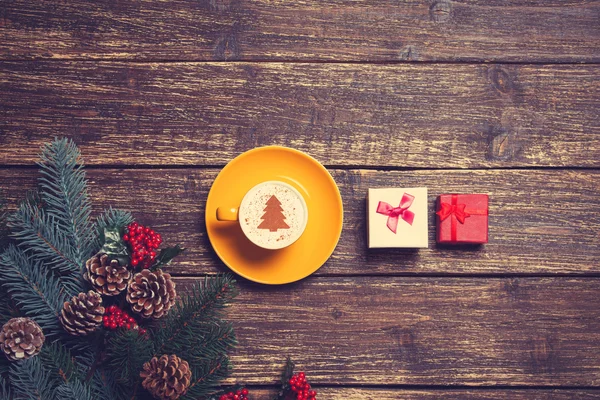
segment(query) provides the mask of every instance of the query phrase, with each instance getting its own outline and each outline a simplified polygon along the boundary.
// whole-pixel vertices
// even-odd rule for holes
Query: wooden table
[[[219,169],[239,153],[261,145],[280,144],[308,152],[328,167],[342,191],[346,217],[342,238],[331,259],[314,275],[290,286],[266,287],[240,279],[241,296],[230,312],[239,340],[231,382],[246,382],[258,399],[272,392],[286,354],[308,373],[322,399],[600,399],[600,2],[589,0],[355,0],[288,1],[260,0],[82,1],[0,0],[0,184],[12,205],[34,184],[36,155],[41,144],[58,135],[73,138],[84,152],[96,211],[110,205],[130,210],[171,240],[190,248],[175,271],[180,285],[226,269],[210,247],[203,220],[206,195]],[[365,198],[368,187],[427,186],[430,194],[430,249],[416,251],[395,249],[370,251],[366,247]],[[433,209],[435,196],[445,192],[481,192],[490,194],[490,243],[479,249],[436,246]]]

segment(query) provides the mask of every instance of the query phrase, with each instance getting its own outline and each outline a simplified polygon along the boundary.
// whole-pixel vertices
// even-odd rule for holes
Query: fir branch
[[[64,345],[59,342],[47,343],[43,346],[39,354],[44,370],[48,373],[49,377],[56,385],[66,383],[71,383],[75,381],[82,381],[83,377],[75,359]]]
[[[6,204],[3,196],[0,190],[0,249],[5,247],[8,244],[9,232],[7,221],[8,214],[6,210]]]
[[[54,217],[57,224],[57,230],[62,230],[70,240],[77,264],[83,266],[84,262],[92,255],[95,236],[92,224],[90,219],[91,209],[81,154],[74,142],[68,139],[56,139],[51,143],[45,144],[41,151],[39,164],[41,176],[39,180],[40,188],[40,193],[50,216]]]
[[[79,381],[73,381],[71,382],[63,383],[56,388],[55,393],[55,398],[58,400],[93,400],[94,398],[91,393],[90,387],[86,385]]]
[[[3,376],[0,376],[0,399],[3,400],[12,400],[14,397],[11,390],[9,383]]]
[[[232,324],[222,321],[218,323],[213,322],[201,324],[189,325],[180,333],[179,343],[172,342],[164,346],[163,354],[180,354],[185,353],[184,357],[192,366],[201,364],[207,360],[213,359],[221,357],[233,348],[237,343]],[[185,343],[183,347],[180,344]]]
[[[237,296],[237,289],[235,281],[231,275],[225,274],[212,277],[206,277],[203,283],[197,283],[192,287],[190,292],[180,297],[180,301],[167,315],[159,321],[158,326],[154,331],[153,339],[155,346],[155,357],[164,354],[165,347],[174,348],[186,348],[188,345],[186,341],[191,335],[188,330],[200,327],[211,321],[219,320],[225,307]]]
[[[290,392],[291,388],[289,381],[292,377],[294,373],[295,365],[289,356],[286,359],[286,363],[283,371],[281,377],[281,389],[273,400],[285,400],[287,396]]]
[[[130,330],[128,331],[116,331],[108,340],[106,346],[106,352],[109,366],[118,373],[117,377],[117,381],[132,386],[136,384],[140,378],[139,374],[142,369],[144,363],[148,361],[152,358],[153,350],[152,342],[148,340],[145,336],[139,335],[137,330]]]
[[[59,314],[67,297],[63,291],[57,278],[47,274],[39,261],[35,261],[28,257],[24,252],[11,244],[0,257],[0,282],[23,313],[32,318],[41,326],[46,336],[55,335],[63,331],[58,319]]]
[[[192,367],[192,381],[185,396],[181,399],[187,400],[210,397],[212,395],[216,393],[219,387],[220,381],[228,377],[231,367],[228,357],[222,357],[214,360],[208,360],[203,365],[196,367]]]
[[[33,357],[26,360],[11,363],[9,377],[14,394],[16,399],[40,400],[47,399],[52,391],[52,386],[48,375],[44,370],[41,362],[38,357]]]
[[[108,208],[110,209],[104,211],[97,219],[95,225],[95,231],[96,239],[94,245],[94,253],[97,253],[105,243],[104,233],[106,229],[111,230],[117,230],[120,232],[134,220],[132,215],[129,212],[118,209]]]
[[[10,297],[7,292],[5,288],[0,284],[0,326],[4,325],[8,320],[12,318],[15,313],[15,311],[11,305]]]
[[[100,368],[95,371],[95,372],[90,384],[93,397],[95,399],[126,400],[130,398],[129,393],[131,388],[120,385],[117,381],[115,372]]]
[[[60,280],[71,297],[83,290],[81,279],[81,266],[77,259],[78,255],[72,245],[71,239],[65,231],[61,230],[55,217],[47,213],[37,202],[34,198],[30,197],[21,204],[16,212],[9,217],[9,225],[12,230],[12,237],[18,240],[19,247],[25,250],[27,254],[39,259],[43,264],[60,275]]]
[[[9,370],[11,362],[4,356],[0,356],[0,384],[1,382],[6,381],[9,387],[8,382]]]

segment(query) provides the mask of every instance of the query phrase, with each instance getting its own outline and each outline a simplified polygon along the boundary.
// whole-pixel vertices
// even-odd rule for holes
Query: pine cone
[[[102,304],[102,296],[98,293],[91,290],[86,293],[80,293],[72,298],[71,302],[65,302],[60,317],[60,321],[67,332],[73,335],[86,335],[94,331],[102,322],[102,318],[105,310]]]
[[[132,274],[127,268],[127,266],[121,266],[117,259],[109,260],[109,255],[98,253],[86,262],[86,271],[84,275],[85,279],[89,281],[94,287],[97,292],[109,296],[115,296],[125,290]]]
[[[143,379],[142,386],[155,398],[161,400],[174,400],[185,394],[190,384],[191,378],[191,371],[188,362],[180,358],[176,355],[162,355],[160,358],[154,357],[143,365],[143,369],[140,374]]]
[[[20,318],[12,318],[3,326],[0,332],[0,348],[9,360],[14,361],[29,358],[38,354],[44,342],[45,337],[39,325],[33,319],[22,317]]]
[[[144,318],[161,318],[174,305],[176,296],[175,285],[169,273],[163,273],[160,269],[153,272],[146,269],[139,273],[135,274],[128,287],[126,299],[131,305],[133,311],[139,314]]]

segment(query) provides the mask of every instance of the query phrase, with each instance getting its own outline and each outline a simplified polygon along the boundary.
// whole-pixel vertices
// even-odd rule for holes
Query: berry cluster
[[[131,264],[134,268],[137,267],[144,269],[149,269],[156,257],[156,251],[162,242],[161,235],[156,233],[151,229],[135,222],[134,222],[127,226],[127,230],[122,239],[129,245],[131,253]]]
[[[248,400],[248,395],[249,391],[245,388],[244,389],[238,390],[234,392],[230,392],[226,394],[221,395],[218,400]]]
[[[290,378],[289,383],[293,392],[296,393],[296,400],[316,400],[317,391],[311,390],[311,387],[306,378],[304,372],[300,372],[295,374]]]
[[[112,306],[107,307],[105,313],[103,317],[103,326],[108,329],[112,330],[116,330],[118,328],[124,328],[128,330],[133,329],[139,329],[139,333],[142,335],[146,333],[146,329],[140,329],[135,319],[126,312],[115,305],[110,305]]]

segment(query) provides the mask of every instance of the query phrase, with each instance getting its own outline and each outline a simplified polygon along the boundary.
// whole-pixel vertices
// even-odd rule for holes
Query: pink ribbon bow
[[[411,206],[415,197],[404,192],[399,206],[395,208],[385,202],[379,201],[376,212],[388,216],[387,223],[387,227],[394,233],[396,233],[399,218],[401,218],[410,225],[413,223],[415,214],[407,209]]]

